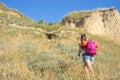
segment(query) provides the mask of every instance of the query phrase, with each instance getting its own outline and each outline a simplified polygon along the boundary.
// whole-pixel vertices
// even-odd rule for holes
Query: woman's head
[[[86,40],[86,34],[82,34],[81,36],[81,40]]]

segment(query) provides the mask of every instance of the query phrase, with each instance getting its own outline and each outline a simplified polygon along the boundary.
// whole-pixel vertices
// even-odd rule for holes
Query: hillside
[[[5,26],[3,25],[10,27],[17,26],[15,27],[19,26],[24,27],[22,26],[31,27],[35,27],[33,26],[37,23],[36,22],[29,18],[25,16],[21,13],[18,11],[14,9],[8,8],[5,4],[1,3],[0,4],[0,26]]]
[[[120,15],[117,9],[115,8],[102,8],[98,9],[89,11],[82,11],[78,12],[80,11],[73,12],[67,15],[62,19],[62,23],[69,26],[74,27],[79,27],[84,29],[85,31],[93,34],[104,35],[112,39],[118,39],[116,40],[120,41],[120,35],[117,34],[120,34]]]
[[[80,34],[85,33],[86,33],[88,38],[92,39],[97,42],[98,42],[99,45],[97,55],[96,55],[94,64],[95,78],[97,80],[116,80],[120,79],[120,53],[119,55],[120,49],[120,43],[103,35],[93,34],[90,33],[81,28],[77,28],[71,27],[67,25],[62,25],[61,23],[45,24],[38,24],[37,22],[37,25],[42,25],[42,28],[36,27],[36,22],[24,16],[24,15],[17,11],[9,8],[2,3],[1,5],[0,3],[0,22],[1,20],[0,27],[0,80],[86,80],[85,75],[83,68],[82,55],[79,57],[77,56],[78,48],[78,42],[80,38]],[[82,20],[82,18],[90,18],[93,13],[86,11],[79,14],[83,16],[81,16],[80,17],[77,11],[73,17],[79,16],[79,18],[80,19],[74,19],[77,20]],[[53,36],[49,39],[47,35],[51,35]],[[23,23],[21,24],[22,21],[24,21],[24,25]],[[9,13],[11,12],[15,14],[13,14]],[[13,19],[13,23],[11,22]]]
[[[63,28],[64,32],[62,32],[60,37],[49,40],[46,37],[43,33],[35,34],[39,32],[32,30],[24,30],[13,28],[12,29],[0,28],[0,68],[1,80],[62,80],[85,80],[83,68],[82,58],[77,56],[79,37],[80,39],[79,33],[83,32],[79,30],[74,28]],[[98,53],[97,54],[95,58],[94,66],[95,72],[95,76],[96,80],[116,80],[120,78],[120,62],[119,64],[120,58],[120,53],[119,55],[120,49],[120,44],[103,36],[87,34],[88,37],[91,38],[99,43]]]

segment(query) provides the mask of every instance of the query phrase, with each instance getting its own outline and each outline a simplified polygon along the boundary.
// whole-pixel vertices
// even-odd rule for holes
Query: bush
[[[36,56],[38,57],[31,61],[30,59],[27,63],[29,68],[29,69],[33,70],[38,73],[39,71],[39,73],[43,73],[44,71],[49,70],[57,74],[64,73],[65,70],[67,69],[68,65],[66,62],[58,57],[54,57],[54,56],[50,54],[52,53],[45,52],[41,52],[40,55]]]

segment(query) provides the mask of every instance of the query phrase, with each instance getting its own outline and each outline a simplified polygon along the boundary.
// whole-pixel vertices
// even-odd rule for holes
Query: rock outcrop
[[[113,39],[117,39],[120,40],[120,34],[119,36],[120,32],[120,15],[117,9],[115,8],[104,8],[102,9],[103,8],[91,11],[84,11],[72,13],[66,16],[62,21],[62,23],[63,23],[70,26],[74,27],[78,27],[86,29],[84,30],[90,33],[95,34],[104,35]],[[77,16],[75,16],[76,14],[74,13],[77,13]],[[85,14],[83,15],[81,17],[81,14]]]

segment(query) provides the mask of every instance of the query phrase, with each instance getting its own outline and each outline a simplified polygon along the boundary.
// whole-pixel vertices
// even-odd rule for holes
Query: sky
[[[87,10],[93,10],[99,8],[109,8],[113,7],[117,8],[120,13],[120,0],[0,0],[0,2],[4,3],[6,5],[11,8],[15,9],[19,11],[26,16],[36,21],[44,20],[45,22],[49,23],[60,22],[64,16],[65,16],[69,13],[76,11]]]

